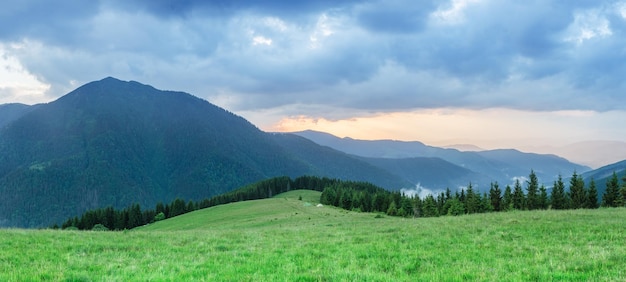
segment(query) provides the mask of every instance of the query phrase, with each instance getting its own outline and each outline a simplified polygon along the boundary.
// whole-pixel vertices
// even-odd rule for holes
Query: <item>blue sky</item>
[[[85,83],[111,76],[124,80],[135,80],[161,88],[188,92],[244,116],[266,131],[285,131],[309,128],[328,131],[340,136],[418,140],[438,145],[448,142],[474,143],[484,147],[509,147],[529,145],[562,144],[598,139],[626,141],[626,131],[621,129],[626,117],[626,1],[476,0],[424,1],[393,0],[375,1],[52,1],[7,0],[0,11],[0,103],[15,102],[31,103],[49,102]]]

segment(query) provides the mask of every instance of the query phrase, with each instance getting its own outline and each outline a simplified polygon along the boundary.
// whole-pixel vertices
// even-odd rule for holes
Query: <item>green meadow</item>
[[[299,281],[604,281],[626,281],[626,208],[610,208],[595,210],[523,211],[412,219],[346,211],[328,206],[318,207],[320,192],[296,190],[268,199],[234,203],[200,210],[128,231],[114,232],[5,229],[0,231],[0,281]]]

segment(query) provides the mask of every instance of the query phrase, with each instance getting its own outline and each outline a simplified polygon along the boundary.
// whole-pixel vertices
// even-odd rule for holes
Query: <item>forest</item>
[[[119,211],[111,207],[87,211],[80,216],[67,219],[60,227],[56,224],[50,228],[89,230],[120,230],[129,229],[204,208],[235,202],[270,198],[283,192],[302,189],[321,191],[320,203],[354,211],[383,213],[389,216],[412,217],[432,217],[448,215],[455,216],[466,214],[520,210],[553,209],[557,210],[568,209],[595,209],[601,207],[617,207],[626,206],[626,175],[620,180],[615,172],[606,184],[606,190],[599,202],[594,180],[586,185],[581,176],[574,172],[567,188],[561,176],[555,181],[549,192],[545,185],[540,185],[535,173],[531,170],[528,179],[523,184],[518,178],[512,186],[506,185],[503,190],[497,182],[491,184],[489,192],[481,193],[475,191],[470,182],[467,188],[453,193],[449,188],[437,195],[429,194],[423,198],[404,194],[398,191],[389,191],[367,182],[348,181],[314,176],[304,176],[293,179],[285,176],[268,179],[248,185],[233,191],[196,202],[177,199],[168,204],[158,203],[154,209],[142,209],[138,203]]]

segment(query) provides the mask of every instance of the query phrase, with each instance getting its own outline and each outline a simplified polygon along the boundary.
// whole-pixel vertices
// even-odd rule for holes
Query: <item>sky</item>
[[[0,11],[0,103],[18,102],[29,104],[49,102],[88,82],[111,76],[124,80],[134,80],[162,89],[188,92],[246,118],[264,131],[295,131],[310,129],[361,139],[417,140],[432,145],[473,144],[486,149],[538,146],[557,146],[592,140],[626,141],[626,102],[626,1],[596,0],[497,0],[271,1],[118,0],[102,1],[60,0],[54,1],[7,0]]]

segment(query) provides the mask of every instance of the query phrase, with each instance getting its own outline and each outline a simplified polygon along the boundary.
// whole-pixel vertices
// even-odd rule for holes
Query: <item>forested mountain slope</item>
[[[169,202],[177,197],[189,200],[202,199],[225,192],[262,179],[283,175],[295,177],[306,174],[369,181],[390,189],[398,189],[405,184],[400,178],[343,153],[329,149],[319,150],[320,146],[306,140],[295,141],[300,152],[319,151],[308,156],[287,149],[271,134],[263,132],[244,119],[194,96],[182,92],[162,91],[141,83],[120,81],[114,78],[106,78],[85,85],[51,103],[39,105],[29,111],[12,116],[0,131],[0,226],[34,227],[47,225],[90,209],[111,206],[120,208],[136,203],[146,206],[154,206],[158,201]],[[333,164],[341,164],[342,170]]]

